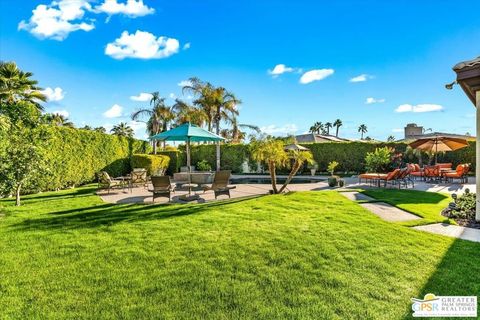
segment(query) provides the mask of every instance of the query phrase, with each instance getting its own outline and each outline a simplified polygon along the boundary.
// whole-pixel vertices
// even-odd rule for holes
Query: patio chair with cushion
[[[411,169],[410,174],[409,174],[412,179],[416,179],[417,178],[423,179],[424,178],[424,174],[423,171],[418,164],[410,164]]]
[[[398,182],[397,179],[399,176],[401,171],[402,170],[397,168],[387,174],[379,176],[379,185],[383,182],[385,188],[389,182],[390,183],[393,185]]]
[[[459,179],[461,183],[467,183],[468,179],[467,175],[469,170],[469,166],[465,164],[461,164],[457,166],[455,171],[451,172],[446,172],[444,175],[446,180],[451,182],[455,179]]]
[[[172,184],[169,176],[151,176],[151,181],[153,188],[148,190],[148,191],[152,192],[153,200],[155,203],[155,199],[161,197],[165,197],[169,199],[170,202],[171,198],[171,192],[175,192],[175,185]]]
[[[399,189],[401,188],[402,184],[406,187],[404,188],[408,188],[408,184],[410,183],[412,184],[412,188],[414,187],[414,183],[413,178],[412,180],[410,176],[411,168],[413,167],[406,165],[408,166],[402,169],[401,170],[396,179],[398,182]]]
[[[143,186],[146,188],[148,187],[147,172],[147,170],[143,168],[134,168],[130,175],[130,186],[132,187],[139,186]]]
[[[105,171],[102,171],[98,173],[98,188],[101,189],[107,190],[108,193],[110,193],[110,190],[116,187],[120,187],[125,188],[125,180],[122,178],[111,178],[109,174]]]
[[[434,166],[425,166],[424,169],[424,177],[426,181],[430,181],[430,182],[434,181],[438,181],[441,177],[440,171],[440,167],[436,165]]]
[[[204,192],[212,190],[213,192],[214,190],[215,200],[218,196],[223,195],[228,195],[229,199],[230,197],[230,190],[236,188],[236,186],[228,186],[231,174],[231,170],[222,170],[224,171],[220,171],[216,172],[214,176],[213,183],[211,186],[207,186],[204,188]]]

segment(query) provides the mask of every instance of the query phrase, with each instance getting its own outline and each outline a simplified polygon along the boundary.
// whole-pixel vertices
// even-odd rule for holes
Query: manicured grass
[[[80,318],[165,319],[398,319],[410,316],[410,299],[430,292],[440,295],[477,295],[480,290],[480,244],[438,236],[413,230],[397,224],[387,223],[335,192],[308,192],[198,205],[168,206],[113,205],[105,204],[87,188],[28,197],[23,208],[14,208],[11,201],[0,201],[5,217],[0,219],[0,307],[2,318],[21,319],[76,319]]]
[[[449,219],[441,215],[441,211],[447,207],[452,200],[450,196],[446,194],[413,190],[381,189],[371,189],[367,190],[364,190],[363,193],[380,201],[385,202],[422,217],[423,219],[399,223],[403,225],[410,226],[429,224],[441,222],[446,223],[455,224],[454,220]]]

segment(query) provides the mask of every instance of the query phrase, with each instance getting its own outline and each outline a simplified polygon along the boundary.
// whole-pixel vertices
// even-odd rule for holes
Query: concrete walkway
[[[467,240],[475,242],[480,242],[480,229],[477,229],[459,226],[440,223],[436,223],[438,224],[433,224],[414,227],[412,228],[414,229],[432,233],[460,239]]]
[[[359,205],[363,207],[378,216],[382,219],[386,221],[393,222],[401,222],[414,220],[421,219],[421,218],[417,216],[386,203],[382,202],[366,202],[364,203],[359,203]],[[353,201],[373,201],[376,200],[359,192],[341,192],[342,195]]]

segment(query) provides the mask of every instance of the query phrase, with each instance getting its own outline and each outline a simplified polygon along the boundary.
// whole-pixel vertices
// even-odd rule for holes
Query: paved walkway
[[[400,222],[421,219],[421,218],[417,216],[386,203],[382,202],[367,202],[363,203],[358,204],[363,207],[378,216],[382,219],[386,221],[393,222]],[[353,201],[373,201],[376,200],[359,192],[342,192],[341,194],[349,199]]]
[[[480,229],[477,229],[459,226],[440,223],[436,224],[432,224],[414,227],[412,228],[414,229],[442,235],[457,238],[476,242],[480,242]]]

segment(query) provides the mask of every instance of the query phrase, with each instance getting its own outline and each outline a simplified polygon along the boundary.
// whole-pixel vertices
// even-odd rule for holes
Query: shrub
[[[131,156],[131,168],[143,168],[147,170],[147,175],[163,175],[169,166],[170,158],[165,155],[135,154]]]
[[[173,150],[169,151],[163,151],[157,152],[157,155],[161,155],[168,156],[170,160],[169,165],[166,171],[166,174],[171,175],[179,171],[182,161],[183,157],[182,156],[182,152],[181,152],[177,150]]]
[[[205,160],[200,160],[196,165],[197,170],[202,171],[211,171],[212,169],[211,165]]]
[[[337,161],[333,161],[328,164],[327,170],[333,177],[334,173],[334,172],[336,168],[339,164]]]
[[[365,167],[368,172],[383,172],[387,171],[391,162],[392,157],[393,149],[388,147],[381,148],[377,148],[374,152],[370,152],[366,154],[365,161]]]

